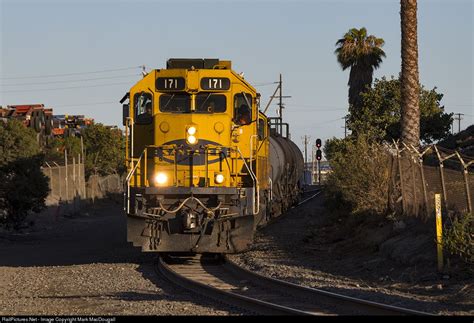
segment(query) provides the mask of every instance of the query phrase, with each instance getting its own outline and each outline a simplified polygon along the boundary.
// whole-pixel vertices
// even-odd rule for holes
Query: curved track
[[[172,282],[188,290],[252,313],[268,315],[432,315],[422,312],[373,302],[337,294],[317,289],[302,286],[276,279],[263,276],[242,268],[225,257],[218,255],[198,255],[173,257],[169,255],[162,255],[157,264],[157,269],[159,273]],[[299,202],[296,207],[316,197],[321,193],[320,188],[305,192],[306,198]]]
[[[272,315],[430,315],[422,312],[372,302],[302,286],[260,275],[242,268],[224,257],[213,255],[198,255],[200,256],[178,257],[166,256],[160,257],[157,268],[162,275],[172,282],[186,289],[216,300],[257,314]]]

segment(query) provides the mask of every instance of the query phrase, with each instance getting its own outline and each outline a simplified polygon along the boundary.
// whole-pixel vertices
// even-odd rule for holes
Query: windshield
[[[226,96],[221,94],[201,93],[196,96],[196,112],[201,113],[217,113],[226,111]]]
[[[200,93],[195,96],[195,113],[221,113],[226,111],[226,96],[222,94],[206,93]],[[177,93],[172,94],[161,94],[159,101],[159,108],[161,112],[184,113],[191,113],[191,97],[189,94]]]
[[[162,94],[160,97],[159,107],[161,112],[170,112],[183,113],[187,113],[191,112],[191,99],[189,94]]]

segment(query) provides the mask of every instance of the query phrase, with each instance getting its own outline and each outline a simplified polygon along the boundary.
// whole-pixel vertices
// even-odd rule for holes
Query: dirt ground
[[[143,254],[126,242],[126,222],[121,205],[109,202],[97,204],[75,217],[56,217],[54,208],[36,219],[36,226],[19,234],[0,233],[0,315],[238,315],[242,312],[211,300],[202,299],[193,294],[177,288],[158,276],[153,265],[155,254]]]
[[[472,273],[467,266],[451,259],[450,265],[442,275],[437,272],[436,244],[432,224],[408,220],[395,223],[384,220],[379,217],[366,218],[348,217],[337,217],[328,212],[324,206],[323,197],[319,197],[314,200],[291,210],[285,217],[258,232],[252,249],[244,254],[232,256],[234,261],[262,274],[329,291],[379,302],[442,315],[474,315],[474,284]]]
[[[153,264],[155,255],[142,253],[126,243],[126,223],[120,204],[109,202],[97,204],[74,217],[57,216],[54,208],[36,218],[35,226],[20,233],[0,232],[0,315],[192,315],[237,315],[246,314],[240,310],[202,298],[177,288],[157,276]],[[257,233],[255,244],[250,251],[232,258],[236,261],[263,274],[343,294],[438,314],[474,314],[473,277],[458,270],[453,263],[449,277],[436,274],[435,244],[424,230],[414,231],[408,222],[405,229],[394,229],[392,224],[375,219],[359,224],[357,219],[335,219],[324,208],[320,197],[289,212],[286,216]],[[402,239],[413,235],[417,239]]]

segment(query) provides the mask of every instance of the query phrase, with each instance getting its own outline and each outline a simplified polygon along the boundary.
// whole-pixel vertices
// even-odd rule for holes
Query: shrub
[[[31,128],[26,128],[21,122],[11,118],[7,123],[0,123],[0,167],[19,158],[26,158],[34,156],[40,153],[41,149],[37,141],[35,131]]]
[[[0,167],[0,224],[10,228],[18,229],[27,216],[29,211],[38,212],[45,208],[45,200],[49,192],[49,187],[48,178],[42,173],[41,168],[43,161],[43,156],[38,155],[33,157],[23,158],[19,158]]]
[[[361,213],[380,214],[385,212],[387,208],[389,180],[390,178],[390,157],[383,145],[376,143],[371,143],[364,136],[360,136],[356,139],[337,139],[329,140],[326,144],[327,150],[330,154],[327,154],[332,170],[327,183],[327,189],[329,200],[333,200],[332,204],[348,204],[351,208],[353,213]]]
[[[44,203],[49,191],[48,178],[42,173],[41,168],[43,161],[43,156],[39,155],[41,150],[36,138],[36,134],[34,130],[26,127],[19,121],[13,119],[5,123],[0,123],[0,224],[9,227],[18,228],[26,217],[29,211],[38,212],[45,207]]]
[[[445,226],[444,235],[443,233],[444,248],[450,253],[454,255],[458,255],[462,260],[469,264],[474,264],[474,252],[473,248],[474,228],[473,229],[474,217],[471,213],[456,216],[450,226]]]

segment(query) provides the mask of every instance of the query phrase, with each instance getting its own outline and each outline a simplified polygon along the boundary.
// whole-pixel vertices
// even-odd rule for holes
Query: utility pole
[[[279,81],[279,109],[280,127],[280,134],[284,133],[283,132],[283,120],[282,111],[284,107],[283,98],[291,98],[291,96],[285,96],[283,95],[282,86],[282,75],[280,72]]]
[[[465,114],[462,113],[456,113],[454,114],[458,116],[454,118],[454,120],[458,120],[458,133],[460,132],[461,126],[461,122],[462,118],[461,116]],[[453,127],[454,129],[454,124]]]
[[[316,146],[314,145],[312,145],[312,159],[311,180],[311,184],[314,184],[315,180],[314,176],[315,172],[315,150]]]
[[[308,140],[310,140],[310,136],[304,135],[306,136],[302,137],[305,148],[305,167],[304,167],[306,170],[307,162],[308,162],[307,159],[307,148]]]
[[[344,118],[344,138],[348,137],[347,136],[347,120],[348,116],[347,115],[342,118],[343,120]]]
[[[282,98],[283,98],[282,93],[282,75],[280,72],[279,79],[279,116],[282,121],[282,111],[283,107]]]
[[[280,82],[276,82],[278,85],[270,99],[268,103],[263,112],[264,113],[266,112],[274,98],[277,98],[276,93],[279,92],[278,99],[279,97],[279,103],[277,103],[279,107],[277,111],[279,119],[280,119],[279,126],[277,126],[277,131],[278,129],[281,135],[282,133],[283,128],[282,121],[282,111],[284,108],[283,98],[291,98],[291,96],[284,96],[282,90],[282,75],[280,72],[279,81]]]

